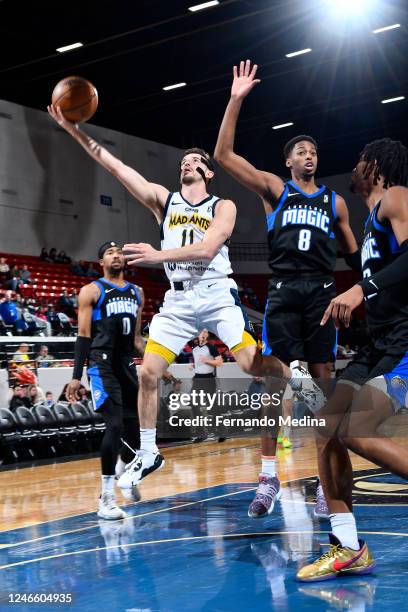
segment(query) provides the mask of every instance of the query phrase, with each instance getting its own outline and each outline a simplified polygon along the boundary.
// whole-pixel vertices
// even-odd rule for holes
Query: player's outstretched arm
[[[91,157],[119,180],[134,197],[153,212],[159,224],[162,222],[163,210],[169,191],[163,186],[148,181],[134,169],[124,163],[113,155],[96,141],[81,130],[77,124],[73,124],[65,119],[60,108],[49,105],[47,108],[48,112],[53,119],[78,142]]]
[[[267,203],[278,199],[284,188],[283,181],[276,175],[258,170],[244,158],[236,154],[234,150],[234,145],[236,126],[243,100],[260,80],[255,78],[257,70],[257,64],[251,67],[251,63],[248,59],[246,62],[241,61],[239,69],[234,65],[233,72],[233,81],[230,99],[226,109],[219,133],[214,153],[214,157],[220,165],[243,185],[256,193]]]
[[[78,392],[80,387],[84,364],[88,356],[91,344],[91,331],[93,306],[99,298],[100,293],[96,283],[91,283],[81,288],[78,298],[78,334],[75,345],[74,372],[73,370],[72,380],[69,384],[66,391],[66,397],[69,402],[80,400]]]
[[[141,356],[143,356],[145,348],[145,344],[142,337],[141,333],[141,329],[142,317],[145,301],[144,292],[142,288],[138,286],[137,288],[141,299],[141,302],[138,310],[135,328],[135,333],[134,344],[136,349]]]
[[[216,254],[222,246],[230,237],[234,228],[236,216],[236,205],[230,200],[222,200],[217,205],[214,218],[202,241],[193,244],[178,248],[161,250],[161,251],[155,249],[149,244],[142,243],[136,244],[126,244],[123,248],[128,265],[133,266],[143,263],[162,263],[166,262],[191,261],[198,259],[206,259],[211,260]]]

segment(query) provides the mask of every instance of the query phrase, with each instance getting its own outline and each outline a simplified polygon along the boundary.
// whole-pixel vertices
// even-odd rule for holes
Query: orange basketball
[[[98,105],[98,94],[96,89],[91,82],[81,77],[75,76],[69,76],[60,81],[55,87],[52,94],[52,104],[55,106],[60,106],[62,112],[65,118],[69,121],[75,123],[88,121],[93,116],[97,109]]]

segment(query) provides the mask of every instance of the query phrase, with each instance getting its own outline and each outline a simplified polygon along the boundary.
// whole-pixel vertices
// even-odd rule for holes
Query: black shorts
[[[138,417],[137,404],[138,382],[136,366],[133,362],[133,357],[128,355],[114,356],[110,351],[91,351],[88,368],[87,372],[95,410],[102,408],[105,402],[109,400],[121,410],[124,418]]]
[[[399,325],[384,331],[379,334],[371,334],[370,342],[365,347],[361,349],[356,357],[345,369],[338,380],[352,385],[357,390],[366,383],[382,376],[386,384],[383,390],[405,407],[408,388],[408,323],[405,327]]]
[[[332,318],[324,326],[320,326],[320,322],[324,313],[332,298],[336,297],[336,289],[334,280],[332,276],[306,277],[297,277],[275,277],[270,280],[263,327],[263,354],[268,355],[272,354],[288,364],[294,360],[303,360],[311,364],[331,362],[335,360],[337,348],[337,334]]]
[[[217,389],[216,378],[213,374],[205,375],[196,374],[193,378],[192,390],[198,391],[203,391],[206,393],[215,394]]]

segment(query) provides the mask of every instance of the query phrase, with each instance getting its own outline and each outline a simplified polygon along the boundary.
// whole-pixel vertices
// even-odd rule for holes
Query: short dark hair
[[[307,141],[311,143],[315,146],[316,150],[318,148],[316,140],[312,137],[308,135],[299,135],[294,137],[285,144],[283,151],[285,160],[288,158],[296,144],[301,141]]]
[[[360,160],[368,162],[362,178],[367,178],[373,170],[373,183],[377,184],[380,175],[384,177],[384,188],[395,185],[406,186],[408,181],[408,149],[399,141],[395,141],[388,138],[379,139],[367,144],[360,154]]]
[[[208,168],[210,170],[214,173],[214,166],[211,157],[204,149],[196,147],[194,147],[184,151],[183,158],[187,155],[192,154],[197,154],[201,156],[202,160],[202,161]]]

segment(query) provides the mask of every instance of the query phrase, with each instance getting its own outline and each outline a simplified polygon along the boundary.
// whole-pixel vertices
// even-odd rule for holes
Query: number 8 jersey
[[[304,193],[294,182],[290,181],[285,184],[284,190],[273,213],[267,215],[267,221],[269,252],[269,265],[275,274],[289,274],[297,271],[310,272],[320,272],[324,275],[332,274],[335,267],[337,250],[334,229],[336,218],[336,194],[323,185],[313,194]]]
[[[100,278],[94,282],[100,290],[100,296],[93,308],[92,317],[91,340],[92,338],[91,350],[100,350],[113,351],[119,354],[133,355],[135,351],[134,346],[135,327],[138,312],[141,302],[140,293],[135,285],[128,283],[121,288],[104,279]]]
[[[216,205],[221,199],[210,195],[198,204],[190,204],[179,192],[169,194],[164,210],[164,215],[161,227],[161,250],[179,248],[194,243],[201,242],[214,217]],[[228,249],[228,240],[219,250],[212,260],[205,260],[178,262],[166,262],[164,265],[167,276],[171,282],[179,281],[224,278],[232,272]]]

